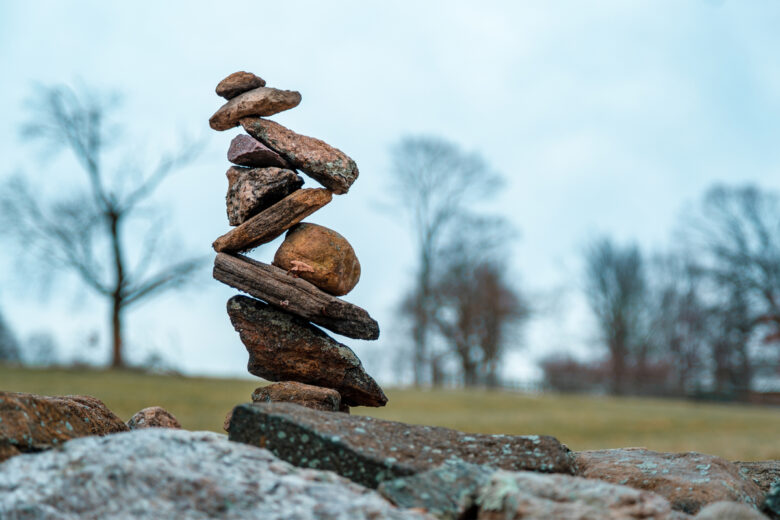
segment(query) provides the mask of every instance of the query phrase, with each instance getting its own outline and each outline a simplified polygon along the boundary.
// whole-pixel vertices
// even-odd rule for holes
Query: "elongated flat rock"
[[[252,402],[288,402],[317,410],[337,412],[341,407],[341,397],[338,391],[328,388],[306,384],[295,381],[284,381],[257,388],[252,395]]]
[[[527,470],[570,474],[574,471],[573,456],[566,446],[549,436],[519,436],[471,434],[445,428],[414,425],[359,416],[318,411],[287,403],[241,404],[234,408],[230,426],[230,440],[264,447],[279,457],[297,466],[331,470],[365,486],[375,488],[383,481],[426,471],[452,459],[508,470]]]
[[[298,169],[302,171],[338,195],[346,193],[357,178],[359,173],[356,163],[348,156],[341,151],[318,139],[298,134],[273,121],[256,117],[248,117],[241,120],[242,127],[251,135],[282,155]]]
[[[280,155],[266,146],[256,139],[246,134],[240,134],[231,141],[227,154],[228,161],[238,165],[254,167],[276,167],[289,169],[293,169],[292,165]]]
[[[303,179],[293,171],[277,167],[255,168],[234,167],[228,169],[226,173],[229,185],[226,197],[226,207],[229,224],[233,226],[239,225],[299,189],[303,184]]]
[[[215,259],[213,274],[214,278],[228,285],[262,300],[275,307],[303,318],[334,332],[351,338],[373,340],[379,337],[379,325],[364,309],[326,293],[310,283],[287,273],[282,269],[239,255],[235,256],[219,252]]]
[[[239,295],[230,299],[227,304],[227,311],[233,326],[239,334],[249,354],[248,372],[271,381],[292,381],[336,390],[341,396],[341,400],[350,406],[385,406],[387,399],[378,384],[365,372],[359,359],[350,348],[336,341],[303,319],[275,309],[255,299]],[[301,387],[297,390],[306,390],[311,394],[314,389]],[[336,402],[334,407],[338,409],[340,403]]]
[[[320,188],[299,189],[278,202],[250,218],[229,232],[215,240],[212,246],[218,252],[236,252],[245,251],[271,241],[281,235],[287,230],[331,201],[332,195],[330,191]]]
[[[217,110],[209,121],[211,128],[220,131],[227,130],[238,125],[241,118],[249,116],[269,116],[295,107],[301,102],[301,96],[299,92],[295,91],[282,90],[266,87],[259,87],[238,95],[230,100]]]
[[[243,71],[239,71],[231,74],[222,80],[217,86],[215,90],[218,95],[228,100],[233,98],[244,92],[260,87],[265,87],[266,81],[252,73]]]

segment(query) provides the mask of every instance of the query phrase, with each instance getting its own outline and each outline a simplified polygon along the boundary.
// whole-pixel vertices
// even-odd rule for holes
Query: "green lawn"
[[[413,423],[444,426],[471,432],[515,434],[547,434],[555,436],[575,450],[639,446],[661,451],[698,451],[722,456],[734,460],[780,459],[780,408],[740,405],[704,404],[670,400],[554,395],[529,395],[517,393],[463,390],[429,391],[390,389],[386,392],[391,402],[383,409],[357,408],[354,413]],[[220,431],[225,414],[236,404],[249,401],[256,382],[243,380],[145,375],[128,371],[85,371],[20,369],[0,366],[0,390],[56,395],[81,393],[99,397],[124,420],[145,406],[159,405],[171,411],[187,429]]]

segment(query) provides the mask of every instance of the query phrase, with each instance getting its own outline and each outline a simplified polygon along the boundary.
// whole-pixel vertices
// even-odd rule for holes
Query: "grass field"
[[[390,402],[383,409],[357,408],[354,413],[413,423],[444,426],[477,433],[546,434],[555,436],[574,450],[641,446],[660,451],[697,451],[719,455],[732,460],[780,459],[780,408],[739,405],[706,404],[669,400],[558,395],[530,395],[517,393],[463,390],[427,391],[390,388],[387,392]],[[186,429],[220,431],[225,414],[236,404],[249,401],[256,382],[244,380],[147,375],[128,371],[84,371],[23,369],[0,366],[0,390],[56,395],[81,393],[98,397],[125,420],[141,408],[154,405],[162,406],[176,415]]]

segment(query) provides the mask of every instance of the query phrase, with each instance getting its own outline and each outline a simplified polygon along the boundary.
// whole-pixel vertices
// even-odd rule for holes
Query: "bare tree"
[[[15,335],[7,324],[2,314],[0,312],[0,362],[13,362],[21,360],[21,354],[18,342]]]
[[[172,288],[182,286],[203,262],[204,258],[186,258],[166,263],[159,253],[164,221],[149,217],[154,214],[151,198],[160,184],[174,171],[192,161],[200,143],[193,143],[175,154],[166,154],[151,168],[143,168],[129,160],[112,170],[106,166],[106,153],[118,131],[111,125],[111,113],[116,107],[116,98],[96,94],[85,89],[76,91],[62,85],[40,89],[30,120],[22,129],[24,137],[46,143],[48,155],[61,147],[70,150],[83,171],[86,186],[73,189],[63,185],[57,185],[59,199],[45,202],[26,176],[13,179],[4,187],[0,210],[6,227],[16,232],[23,253],[43,260],[50,269],[74,273],[90,289],[107,300],[110,306],[110,324],[112,336],[112,367],[122,367],[126,363],[123,354],[123,317],[128,310]],[[129,259],[129,241],[139,244],[136,262]],[[146,230],[137,229],[146,222]],[[127,228],[135,226],[132,235]]]
[[[392,192],[398,203],[406,212],[412,224],[417,252],[417,262],[415,282],[406,306],[413,323],[411,332],[414,346],[414,383],[419,386],[426,381],[426,367],[432,372],[431,379],[435,379],[438,368],[429,350],[429,337],[434,324],[432,319],[435,309],[432,288],[436,266],[437,251],[441,246],[444,235],[456,218],[467,210],[469,205],[491,195],[501,182],[500,177],[492,172],[480,155],[463,151],[455,144],[435,137],[411,136],[404,138],[392,148],[393,174]]]
[[[594,242],[585,250],[585,294],[596,320],[609,354],[611,378],[611,391],[616,394],[623,394],[628,391],[627,376],[632,364],[638,365],[637,372],[642,373],[642,365],[646,362],[647,344],[644,327],[647,286],[643,259],[638,247],[632,245],[624,247],[617,246],[609,239],[604,238]]]

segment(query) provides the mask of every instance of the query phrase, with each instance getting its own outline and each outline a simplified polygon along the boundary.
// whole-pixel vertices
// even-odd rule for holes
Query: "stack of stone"
[[[360,361],[351,349],[333,339],[317,326],[351,338],[373,340],[379,338],[378,324],[366,311],[339,298],[353,289],[360,278],[360,265],[352,247],[339,233],[322,226],[301,221],[331,201],[333,194],[345,194],[358,176],[358,167],[346,154],[320,140],[298,134],[265,117],[296,107],[302,98],[299,92],[266,87],[264,80],[251,73],[235,72],[219,83],[215,92],[228,100],[210,119],[210,127],[222,131],[241,125],[246,133],[232,139],[227,155],[233,165],[228,169],[227,216],[233,229],[212,243],[217,253],[213,274],[216,279],[254,297],[236,296],[227,301],[229,318],[249,353],[248,372],[277,383],[257,389],[252,397],[255,402],[291,402],[319,410],[348,411],[351,406],[383,406],[388,401],[380,387],[364,370]],[[240,254],[273,240],[287,232],[270,266]],[[298,171],[317,181],[324,188],[302,188],[303,182]]]

